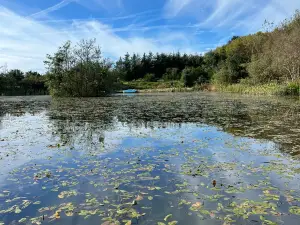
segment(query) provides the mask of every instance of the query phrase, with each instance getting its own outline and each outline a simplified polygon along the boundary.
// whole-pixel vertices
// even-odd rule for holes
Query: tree
[[[51,95],[56,96],[79,97],[88,97],[105,95],[112,90],[115,79],[111,70],[112,64],[107,60],[102,58],[100,49],[96,44],[95,38],[90,40],[83,40],[73,47],[69,41],[64,44],[53,56],[48,55],[45,64],[48,70],[47,83]]]
[[[192,68],[194,67],[186,67],[182,72],[182,74],[181,79],[185,86],[190,87],[197,83],[200,84],[207,83],[209,79],[208,80],[208,75],[204,70],[202,67]]]

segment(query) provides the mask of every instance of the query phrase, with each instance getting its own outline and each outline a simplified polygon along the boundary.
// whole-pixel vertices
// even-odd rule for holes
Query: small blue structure
[[[126,89],[128,90],[123,90],[123,93],[137,93],[137,90],[135,89]]]

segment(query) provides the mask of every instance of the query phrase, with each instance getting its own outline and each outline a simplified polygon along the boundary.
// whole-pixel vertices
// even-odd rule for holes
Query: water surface
[[[52,99],[48,97],[0,97],[0,224],[78,224],[82,225],[99,224],[142,224],[187,224],[191,225],[204,224],[298,224],[300,220],[300,166],[299,162],[300,148],[300,107],[298,99],[284,99],[260,97],[243,97],[235,95],[196,93],[118,95],[104,98],[66,99]]]

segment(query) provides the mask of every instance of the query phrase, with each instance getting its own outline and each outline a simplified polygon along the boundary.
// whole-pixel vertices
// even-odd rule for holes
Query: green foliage
[[[171,80],[179,80],[181,76],[179,72],[179,69],[177,68],[168,68],[167,67],[166,72],[163,76],[162,79],[166,81]]]
[[[257,95],[289,95],[298,96],[299,94],[299,89],[300,85],[296,83],[282,84],[277,83],[273,82],[262,84],[257,84],[255,85],[251,84],[252,80],[246,80],[246,82],[243,80],[241,83],[237,84],[233,84],[227,85],[217,84],[216,87],[217,90],[223,92],[238,93],[242,94]]]
[[[149,73],[145,75],[143,79],[148,82],[154,82],[155,80],[155,75],[150,73]]]
[[[114,74],[111,70],[111,63],[101,57],[101,53],[100,49],[96,44],[96,39],[91,40],[83,40],[74,47],[71,46],[71,42],[67,42],[52,56],[48,55],[45,64],[48,69],[47,83],[51,96],[80,97],[86,97],[101,96],[107,94],[113,89],[114,80]]]
[[[181,81],[183,82],[184,86],[193,86],[196,79],[196,77],[195,77],[193,72],[193,68],[185,68],[182,72]]]
[[[218,70],[217,71],[213,76],[213,82],[216,84],[227,84],[231,83],[230,77],[230,73],[227,67],[224,65],[225,66],[220,66],[222,67]]]
[[[266,83],[272,81],[277,81],[283,83],[290,82],[294,82],[300,79],[300,60],[299,62],[300,54],[299,50],[300,46],[300,15],[298,10],[290,20],[286,20],[273,31],[268,33],[262,34],[257,34],[256,45],[260,47],[260,51],[256,51],[252,56],[252,61],[248,64],[247,68],[250,78],[254,80],[257,83]]]
[[[45,94],[47,93],[47,89],[45,86],[45,77],[40,75],[39,73],[30,71],[25,73],[25,75],[22,71],[18,70],[11,70],[9,71],[3,71],[0,75],[0,95],[36,95]]]
[[[116,64],[116,69],[118,73],[118,77],[123,80],[128,81],[137,80],[143,78],[147,74],[154,74],[156,80],[162,79],[167,80],[180,80],[182,70],[186,67],[198,67],[203,65],[203,56],[199,55],[191,55],[176,53],[171,54],[167,54],[163,53],[154,55],[150,51],[149,55],[145,53],[141,58],[138,54],[133,54],[132,56],[127,53],[124,57],[119,59]]]
[[[149,82],[142,80],[134,80],[136,81],[131,81],[123,82],[123,89],[130,89],[132,88],[141,90],[148,89],[154,89],[159,90],[157,89],[174,88],[183,88],[183,86],[182,82],[178,81],[164,81],[160,80],[155,82]]]
[[[274,81],[279,81],[280,77],[276,70],[272,64],[272,59],[269,55],[265,55],[264,58],[261,54],[260,56],[253,56],[252,59],[251,63],[248,64],[247,69],[249,73],[251,80],[253,80],[254,84],[266,83]]]
[[[283,90],[281,94],[283,95],[287,95],[300,96],[300,81],[298,82],[291,82],[286,85]]]
[[[297,93],[297,86],[289,88],[285,83],[295,83],[300,80],[300,52],[298,51],[300,48],[300,14],[298,10],[291,19],[284,22],[272,31],[266,32],[259,32],[255,34],[242,37],[234,37],[225,45],[207,53],[204,57],[204,61],[208,71],[213,72],[213,81],[215,84],[228,85],[247,81],[253,85],[258,85],[274,83],[283,84],[280,86],[285,87],[279,91],[288,94],[293,94]]]
[[[202,84],[208,82],[208,73],[201,67],[194,68],[192,67],[187,67],[182,71],[181,80],[185,86],[190,87],[196,84]]]

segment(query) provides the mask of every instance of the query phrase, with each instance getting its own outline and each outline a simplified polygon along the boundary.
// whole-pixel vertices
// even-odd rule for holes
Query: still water
[[[161,94],[118,95],[104,98],[66,99],[52,99],[48,97],[0,97],[0,224],[59,224],[102,225],[135,224],[182,225],[277,224],[300,224],[300,105],[299,99],[283,99],[260,97],[244,97],[236,95],[197,93],[169,93]]]

